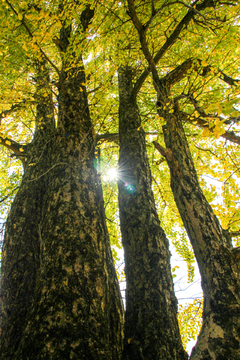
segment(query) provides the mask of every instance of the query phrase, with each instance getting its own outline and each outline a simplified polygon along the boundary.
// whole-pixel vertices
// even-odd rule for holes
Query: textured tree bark
[[[55,126],[51,93],[48,97],[42,97],[41,93],[45,89],[44,81],[48,82],[48,75],[45,71],[38,79],[36,98],[38,102],[37,108],[35,136],[33,142],[27,146],[27,159],[24,174],[20,188],[16,196],[7,220],[2,256],[1,273],[2,271],[1,284],[1,338],[0,359],[14,359],[14,355],[26,324],[26,318],[34,296],[37,274],[40,264],[40,246],[39,237],[42,199],[45,192],[45,183],[39,176],[46,168],[42,152],[49,140],[49,135],[52,136]]]
[[[27,162],[27,169],[20,189],[17,195],[8,219],[4,244],[2,293],[3,291],[3,310],[4,318],[2,324],[4,336],[0,358],[5,360],[72,359],[104,360],[109,359],[121,359],[122,346],[123,312],[121,297],[114,267],[105,220],[103,199],[100,179],[94,167],[94,150],[91,121],[88,108],[84,71],[80,58],[73,64],[63,64],[61,83],[59,90],[59,113],[58,128],[48,132],[47,123],[37,132],[39,141],[34,140],[30,146],[34,159],[30,157]],[[62,29],[60,38],[66,51],[71,28]],[[39,109],[45,108],[39,104]]]
[[[187,353],[183,350],[177,320],[177,303],[174,292],[170,266],[170,255],[168,241],[158,219],[153,194],[151,188],[151,176],[146,149],[144,132],[142,128],[138,108],[135,99],[131,97],[132,87],[132,79],[131,68],[126,67],[119,69],[119,132],[120,146],[119,169],[119,201],[120,221],[125,258],[125,269],[127,286],[126,291],[125,336],[123,360],[134,360],[187,359]]]
[[[160,152],[166,157],[170,169],[171,177],[171,186],[177,206],[193,247],[198,264],[202,280],[202,285],[204,296],[203,325],[197,343],[192,352],[190,360],[205,360],[240,359],[240,286],[238,265],[233,256],[227,240],[217,219],[203,194],[198,182],[197,176],[189,149],[180,117],[177,112],[170,114],[166,110],[164,115],[164,111],[159,111],[161,116],[166,119],[166,126],[163,127],[166,147],[168,149],[159,148]]]

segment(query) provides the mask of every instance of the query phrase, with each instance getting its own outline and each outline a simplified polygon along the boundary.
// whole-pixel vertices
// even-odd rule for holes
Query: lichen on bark
[[[155,359],[174,360],[187,359],[187,353],[183,350],[177,320],[177,301],[174,293],[170,265],[170,256],[168,240],[160,224],[151,187],[151,174],[147,155],[144,132],[141,126],[141,121],[136,100],[132,95],[132,69],[128,66],[119,69],[119,138],[120,142],[119,165],[119,202],[120,222],[125,258],[125,269],[127,285],[126,292],[125,334],[123,360]]]
[[[171,177],[171,186],[175,200],[177,206],[192,245],[200,271],[204,296],[203,321],[203,325],[196,344],[193,349],[190,360],[221,359],[240,359],[239,349],[240,347],[240,285],[238,267],[237,262],[234,261],[229,244],[217,218],[205,197],[200,187],[197,175],[184,131],[180,114],[175,110],[173,114],[165,112],[164,116],[166,123],[163,129],[166,147],[172,152],[172,158],[165,157],[169,166]],[[158,110],[162,117],[161,109]]]
[[[120,359],[122,350],[123,316],[123,307],[117,279],[114,267],[105,219],[101,182],[94,166],[94,145],[86,91],[84,69],[81,57],[74,63],[63,63],[58,96],[58,125],[56,129],[51,97],[41,99],[37,95],[38,101],[35,137],[29,147],[26,169],[21,186],[8,217],[4,242],[2,266],[2,319],[1,360],[74,359],[86,358],[90,360]],[[72,28],[64,28],[59,35],[67,50]],[[48,88],[48,81],[42,83]],[[50,122],[49,113],[53,117]],[[35,80],[40,81],[41,75]]]

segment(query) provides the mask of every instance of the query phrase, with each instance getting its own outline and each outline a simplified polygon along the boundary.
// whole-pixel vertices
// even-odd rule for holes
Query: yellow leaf
[[[11,145],[11,142],[8,140],[6,140],[5,143],[7,145]]]
[[[210,132],[208,128],[206,127],[202,133],[203,138],[204,137],[208,137],[210,134]]]
[[[34,43],[33,45],[32,43],[32,47],[34,50],[38,50],[38,45]]]
[[[220,136],[225,133],[225,129],[224,128],[217,125],[217,126],[214,127],[213,131],[214,133],[214,137],[215,135],[216,139],[219,139]]]
[[[238,117],[240,114],[240,112],[236,110],[232,112],[231,115],[231,116],[236,117]]]
[[[27,44],[23,43],[22,47],[25,51],[29,51],[28,50]]]
[[[24,152],[24,149],[23,148],[19,148],[20,153],[21,152]]]
[[[214,111],[212,112],[217,112],[219,115],[222,111],[222,105],[221,107],[220,103],[213,103],[215,104],[211,104],[207,107],[206,112],[210,112]]]
[[[201,63],[202,67],[203,65],[204,67],[208,65],[206,61],[204,60],[202,60]]]
[[[223,229],[227,230],[229,227],[229,223],[228,219],[224,218],[222,219],[221,220],[221,224]]]

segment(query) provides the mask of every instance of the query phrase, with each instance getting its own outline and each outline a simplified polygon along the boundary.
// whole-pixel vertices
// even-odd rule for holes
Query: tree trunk
[[[101,181],[94,167],[94,151],[91,122],[88,109],[84,70],[80,58],[73,64],[64,64],[61,76],[58,104],[59,112],[57,129],[48,133],[48,127],[44,126],[41,141],[34,140],[30,146],[34,159],[28,159],[26,172],[8,218],[3,253],[3,278],[2,285],[4,317],[2,327],[4,335],[0,358],[5,360],[72,359],[105,360],[121,359],[123,315],[121,297],[114,267],[105,220]],[[61,31],[61,39],[67,49],[70,33],[69,28]]]
[[[204,294],[203,325],[197,343],[192,352],[190,360],[207,360],[240,359],[240,288],[238,264],[234,260],[232,253],[218,220],[214,214],[204,195],[199,185],[197,176],[180,117],[176,110],[174,114],[170,114],[165,111],[164,117],[167,123],[163,128],[166,145],[167,149],[159,148],[160,152],[166,157],[170,169],[171,177],[171,186],[177,206],[193,247],[198,264],[202,280],[202,286]]]
[[[51,93],[46,97],[42,97],[42,91],[45,91],[44,81],[49,81],[47,72],[45,71],[37,78],[37,85],[36,98],[38,102],[37,108],[35,137],[32,143],[27,146],[27,160],[24,174],[20,188],[14,200],[7,220],[2,255],[2,260],[1,269],[2,273],[1,282],[1,344],[0,359],[15,359],[14,355],[19,343],[24,329],[26,325],[26,318],[34,296],[37,274],[40,264],[40,244],[39,237],[42,201],[44,195],[46,190],[44,180],[38,176],[46,170],[45,161],[42,153],[54,131],[55,125],[53,110],[53,106]],[[38,72],[39,64],[36,71]]]
[[[136,101],[131,95],[132,87],[132,75],[130,66],[119,69],[119,125],[120,145],[119,168],[119,201],[120,221],[125,258],[125,270],[127,286],[126,291],[125,336],[123,360],[134,360],[187,359],[187,353],[183,350],[177,320],[177,303],[173,288],[173,283],[171,274],[169,244],[158,218],[151,186],[151,176],[146,149],[144,132],[141,126],[141,121]]]

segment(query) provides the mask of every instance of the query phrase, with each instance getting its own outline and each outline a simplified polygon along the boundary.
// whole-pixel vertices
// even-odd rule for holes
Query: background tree
[[[119,211],[123,245],[125,257],[126,291],[125,338],[124,359],[164,359],[187,359],[187,354],[183,351],[177,319],[177,305],[173,289],[173,284],[170,267],[170,256],[168,240],[160,224],[156,210],[154,199],[151,187],[151,174],[148,162],[144,132],[141,126],[141,120],[135,97],[131,94],[133,90],[132,77],[132,68],[127,66],[119,69],[118,79],[119,83],[119,143],[120,147],[119,158]]]
[[[126,255],[127,303],[124,357],[149,359],[152,355],[160,359],[186,357],[182,351],[176,321],[176,309],[170,274],[168,244],[158,221],[151,189],[151,179],[161,225],[188,265],[189,282],[193,279],[193,253],[184,233],[183,222],[193,246],[202,277],[204,294],[204,322],[197,346],[191,357],[205,359],[231,356],[238,359],[239,308],[238,248],[232,249],[231,237],[239,235],[238,134],[239,114],[237,108],[239,88],[237,79],[238,63],[237,49],[239,4],[204,1],[188,2],[132,1],[127,2],[23,1],[16,5],[6,0],[1,6],[2,16],[1,141],[3,148],[2,174],[10,164],[10,180],[2,192],[2,198],[8,204],[18,186],[19,166],[15,159],[21,159],[25,169],[22,182],[8,218],[5,237],[2,284],[2,358],[69,358],[83,357],[100,359],[120,357],[122,340],[122,306],[112,262],[105,220],[106,215],[112,245],[120,246],[116,197],[113,184],[104,183],[105,215],[101,187],[101,176],[117,158],[116,142],[120,141],[119,198],[122,237]],[[204,175],[213,176],[223,183],[220,205],[214,202],[219,195],[214,186],[207,183]],[[158,322],[169,323],[169,339],[159,329]],[[131,69],[126,86],[118,69]],[[138,235],[145,234],[138,250]],[[167,284],[164,291],[157,291],[162,284]],[[131,180],[128,194],[126,187],[127,179]],[[152,176],[149,169],[146,150],[150,160]],[[195,168],[205,195],[200,189]],[[214,215],[206,200],[213,204]],[[166,345],[164,350],[158,345],[164,341]],[[118,136],[118,105],[120,130]],[[226,278],[231,287],[223,285]],[[146,217],[149,210],[153,219]],[[171,174],[171,191],[168,166]],[[189,210],[199,208],[199,213]],[[156,323],[151,319],[157,314]],[[174,335],[177,343],[173,346]]]
[[[129,14],[138,32],[143,53],[148,61],[157,95],[157,109],[159,116],[163,118],[166,123],[163,127],[164,137],[166,148],[155,142],[155,146],[166,159],[170,169],[171,179],[171,188],[180,214],[193,247],[201,275],[204,296],[203,325],[196,345],[191,355],[191,359],[222,358],[239,358],[239,343],[240,323],[238,315],[240,304],[238,255],[236,259],[235,250],[239,253],[240,249],[233,249],[228,235],[221,227],[219,222],[208,203],[200,188],[182,124],[182,119],[177,97],[172,97],[170,91],[175,82],[180,81],[192,67],[198,70],[199,60],[195,61],[190,58],[182,64],[160,79],[154,60],[150,53],[146,38],[147,30],[157,11],[152,8],[152,15],[145,26],[140,21],[133,0],[128,0]],[[216,4],[206,2],[196,6],[197,11]],[[200,76],[205,76],[211,67],[202,65]],[[234,85],[235,81],[231,80],[223,74],[223,81]],[[197,100],[193,98],[192,94],[188,94],[193,103],[197,105]],[[195,10],[191,9],[188,16]],[[211,19],[217,22],[219,18]],[[179,96],[184,95],[182,92]]]

